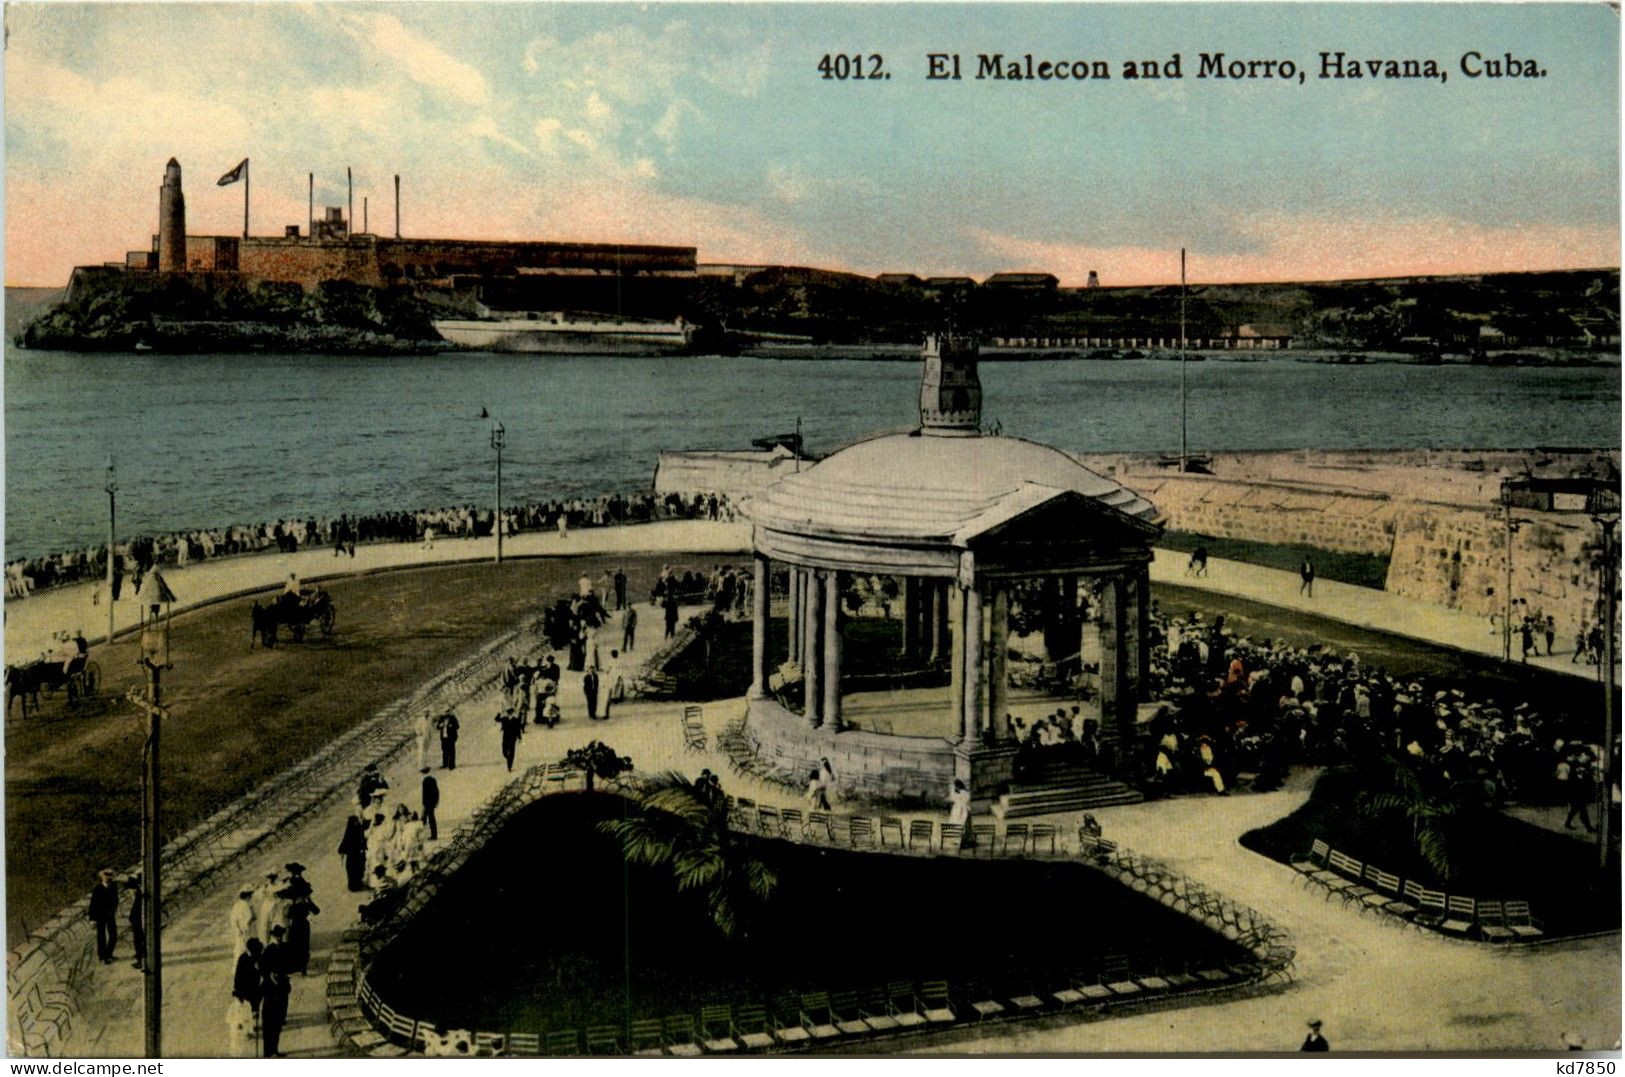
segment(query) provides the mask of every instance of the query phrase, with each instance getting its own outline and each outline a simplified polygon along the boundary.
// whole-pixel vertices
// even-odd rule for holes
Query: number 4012
[[[816,67],[824,80],[839,80],[890,79],[890,74],[884,70],[884,62],[881,54],[825,54]]]

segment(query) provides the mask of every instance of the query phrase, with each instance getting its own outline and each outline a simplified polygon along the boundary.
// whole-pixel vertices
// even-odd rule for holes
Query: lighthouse
[[[160,202],[157,267],[159,271],[183,271],[187,268],[185,210],[180,167],[176,159],[171,158],[166,167],[160,194]]]

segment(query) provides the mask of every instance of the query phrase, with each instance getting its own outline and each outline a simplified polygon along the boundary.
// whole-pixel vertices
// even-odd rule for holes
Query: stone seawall
[[[1501,480],[1512,475],[1581,474],[1619,465],[1619,453],[1560,449],[1523,451],[1422,449],[1213,453],[1208,474],[1182,474],[1153,456],[1125,454],[1077,455],[1083,464],[1120,482],[1154,502],[1170,530],[1214,537],[1377,557],[1388,562],[1385,591],[1483,617],[1502,617],[1506,606],[1507,524],[1500,502]],[[1556,512],[1517,508],[1512,546],[1513,619],[1535,612],[1554,618],[1561,650],[1571,649],[1576,631],[1596,621],[1598,529],[1582,511]],[[747,499],[778,473],[769,454],[731,453],[714,461],[698,454],[667,454],[682,460],[682,483]],[[679,474],[663,456],[665,482]]]

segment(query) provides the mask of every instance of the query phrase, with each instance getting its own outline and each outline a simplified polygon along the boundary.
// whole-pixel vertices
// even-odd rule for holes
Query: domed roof
[[[838,451],[808,470],[776,482],[754,503],[752,514],[757,526],[804,535],[962,544],[969,536],[1071,491],[1127,517],[1153,523],[1158,512],[1149,501],[1051,447],[1009,436],[943,437],[917,432],[878,436]]]

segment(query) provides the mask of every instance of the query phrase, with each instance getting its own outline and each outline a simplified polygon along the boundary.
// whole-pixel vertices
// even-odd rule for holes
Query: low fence
[[[337,796],[351,791],[368,763],[384,764],[415,741],[414,715],[454,706],[499,682],[508,656],[527,657],[541,645],[532,628],[523,628],[494,639],[474,655],[345,734],[318,753],[270,779],[167,844],[162,851],[165,922],[207,893],[222,871],[235,867],[270,839],[286,837]],[[8,983],[10,1054],[31,1056],[59,1056],[68,1053],[82,998],[93,983],[98,963],[86,901],[71,904],[8,953]]]
[[[408,884],[399,904],[371,928],[349,933],[329,967],[327,994],[335,1039],[355,1053],[385,1057],[414,1051],[448,1055],[702,1054],[754,1050],[780,1050],[951,1027],[967,1022],[1070,1010],[1098,1016],[1122,1008],[1173,1005],[1201,996],[1283,988],[1291,983],[1295,950],[1284,931],[1252,907],[1232,901],[1160,862],[1080,832],[1076,843],[1052,824],[957,825],[920,817],[840,815],[730,797],[729,828],[760,837],[885,855],[1060,859],[1081,863],[1208,927],[1246,951],[1247,960],[1233,965],[1190,966],[1166,955],[1104,957],[1087,969],[1023,974],[1021,981],[1002,984],[899,981],[871,991],[789,996],[798,1012],[779,1006],[704,1006],[695,1012],[618,1023],[521,1030],[447,1030],[393,1009],[365,978],[369,962],[431,904],[447,880],[521,809],[550,794],[585,788],[582,774],[540,766],[532,768],[490,800]]]

